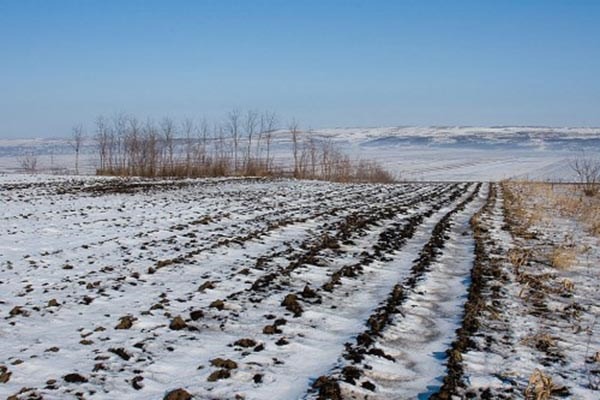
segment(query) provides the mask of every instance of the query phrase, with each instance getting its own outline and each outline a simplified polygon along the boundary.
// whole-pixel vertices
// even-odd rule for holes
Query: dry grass
[[[552,267],[563,270],[572,267],[576,263],[577,259],[577,252],[575,248],[569,245],[564,245],[553,248],[550,256],[550,260]]]
[[[559,387],[554,384],[552,378],[544,373],[539,369],[535,369],[529,379],[528,385],[525,391],[525,398],[529,400],[546,400],[551,398],[552,393],[560,389]]]
[[[535,236],[531,230],[534,225],[538,225],[548,220],[546,212],[546,200],[549,196],[550,190],[550,186],[542,183],[538,183],[523,181],[503,181],[503,186],[505,197],[505,208],[507,217],[513,233],[525,239],[529,239]]]
[[[522,339],[521,342],[523,344],[537,349],[541,351],[544,351],[548,349],[556,347],[556,338],[552,336],[547,333],[542,332],[537,334],[528,336]]]
[[[600,236],[600,196],[593,197],[585,196],[580,187],[574,185],[541,183],[522,181],[504,181],[503,186],[505,193],[505,206],[507,221],[515,235],[527,240],[534,236],[532,232],[533,228],[544,223],[551,224],[553,220],[552,216],[557,214],[577,222],[588,233],[595,236]],[[556,243],[551,249],[544,251],[543,256],[551,266],[557,269],[567,269],[576,264],[579,251],[571,240],[565,239],[565,243]],[[508,254],[508,258],[513,264],[518,273],[527,260],[523,259],[526,255],[523,250],[516,250]]]
[[[563,216],[576,219],[579,222],[584,225],[588,232],[596,236],[600,236],[600,197],[594,197],[586,196],[579,187],[571,185],[555,185],[543,183],[527,184],[521,184],[527,188],[525,195],[531,197],[541,199],[540,203],[533,206],[540,209],[554,210]]]
[[[566,279],[566,278],[561,281],[561,288],[562,288],[564,292],[569,293],[573,292],[575,289],[575,284],[570,279]]]
[[[514,267],[515,271],[515,274],[519,275],[522,268],[528,263],[531,258],[532,253],[530,249],[525,249],[516,247],[509,250],[507,254],[508,259]]]
[[[600,204],[595,204],[592,206],[587,208],[584,212],[582,218],[585,221],[588,233],[595,236],[600,237]]]

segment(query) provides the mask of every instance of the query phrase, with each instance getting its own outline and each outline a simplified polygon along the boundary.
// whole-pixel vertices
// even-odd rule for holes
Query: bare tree
[[[585,195],[590,196],[595,196],[600,190],[600,159],[589,155],[582,151],[581,155],[570,161],[570,167],[575,173]]]
[[[193,155],[193,149],[194,143],[193,134],[195,129],[195,125],[192,119],[186,118],[182,124],[182,131],[184,135],[185,139],[185,163],[186,175],[189,176],[191,175],[191,171]]]
[[[205,117],[200,122],[199,128],[197,129],[198,143],[195,149],[195,159],[198,166],[204,170],[209,162],[208,151],[208,146],[210,131],[209,124]],[[217,128],[215,126],[214,131],[217,132]],[[213,148],[214,151],[214,145]]]
[[[108,125],[106,120],[103,116],[99,116],[96,120],[96,133],[95,138],[99,153],[100,160],[100,164],[99,168],[101,173],[106,173],[107,166],[107,162],[109,151],[109,132]]]
[[[252,158],[251,154],[252,144],[253,137],[258,127],[258,112],[250,110],[246,112],[246,117],[244,123],[244,127],[247,138],[247,146],[245,158],[244,162],[245,164],[245,172],[248,173],[253,169],[252,166],[253,163],[251,159]]]
[[[313,180],[316,176],[318,159],[316,158],[318,157],[317,150],[317,145],[314,139],[311,134],[310,140],[309,138],[308,150],[310,159],[311,173],[311,177]]]
[[[128,125],[124,133],[124,148],[125,164],[129,175],[134,175],[143,174],[142,168],[143,158],[143,147],[142,128],[138,118],[131,116],[127,119]]]
[[[240,135],[240,127],[241,113],[237,108],[228,113],[226,124],[226,128],[229,134],[232,139],[233,144],[234,172],[237,173],[238,171],[238,151]]]
[[[127,149],[125,138],[127,131],[128,118],[125,114],[122,113],[114,115],[113,119],[113,127],[110,142],[110,151],[112,156],[110,161],[111,169],[116,169],[119,174],[125,173]]]
[[[273,132],[275,131],[277,123],[277,115],[273,112],[266,111],[261,115],[260,120],[260,133],[259,142],[262,141],[263,134],[265,138],[266,152],[265,166],[266,172],[268,175],[271,170],[271,145],[273,137]]]
[[[174,143],[175,129],[175,125],[172,119],[166,117],[162,120],[160,125],[163,137],[165,148],[167,152],[167,159],[169,170],[169,174],[173,174],[174,164]]]
[[[38,158],[37,154],[32,151],[27,151],[20,156],[18,160],[21,167],[24,171],[32,174],[36,172],[38,163]]]
[[[299,137],[298,139],[299,133],[299,126],[296,120],[294,118],[290,124],[289,124],[288,128],[291,135],[292,141],[292,146],[294,166],[293,173],[294,177],[298,177],[299,171],[299,165],[298,150],[299,142],[298,144]]]
[[[70,143],[73,148],[74,148],[76,157],[75,160],[75,174],[78,175],[79,173],[79,157],[82,144],[85,138],[84,127],[80,124],[73,126]]]
[[[161,143],[158,131],[154,123],[149,118],[142,129],[143,154],[142,161],[143,165],[139,167],[144,171],[144,175],[152,177],[156,175],[158,172],[162,150],[160,144]]]

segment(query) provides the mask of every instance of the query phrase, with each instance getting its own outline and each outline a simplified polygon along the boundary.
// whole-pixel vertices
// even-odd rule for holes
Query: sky
[[[305,128],[414,125],[482,125],[600,126],[600,1],[507,0],[441,1],[273,0],[156,1],[112,0],[56,0],[50,1],[0,0],[0,138],[68,136],[74,124],[82,124],[92,133],[97,115],[133,114],[140,118],[206,118],[216,122],[234,108],[276,111],[283,123],[294,118]]]

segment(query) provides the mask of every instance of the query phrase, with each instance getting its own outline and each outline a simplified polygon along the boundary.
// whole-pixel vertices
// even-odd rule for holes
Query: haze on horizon
[[[58,0],[53,2],[0,0],[0,138],[68,136],[73,125],[82,122],[90,132],[95,117],[123,112],[156,119],[164,116],[221,119],[231,108],[273,110],[285,121],[295,117],[303,127],[430,125],[472,125],[600,126],[600,24],[600,1],[516,1],[315,1],[292,2],[271,0],[241,1],[94,1]]]

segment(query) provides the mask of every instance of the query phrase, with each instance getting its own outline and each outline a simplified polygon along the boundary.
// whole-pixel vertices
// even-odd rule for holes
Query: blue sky
[[[132,113],[141,118],[182,117],[219,119],[231,108],[273,110],[285,121],[294,117],[305,127],[420,125],[509,125],[600,126],[600,1],[491,1],[355,1],[311,0],[181,1],[48,1],[0,0],[0,138],[68,135],[72,125],[83,122],[92,131],[94,118],[99,114]]]

